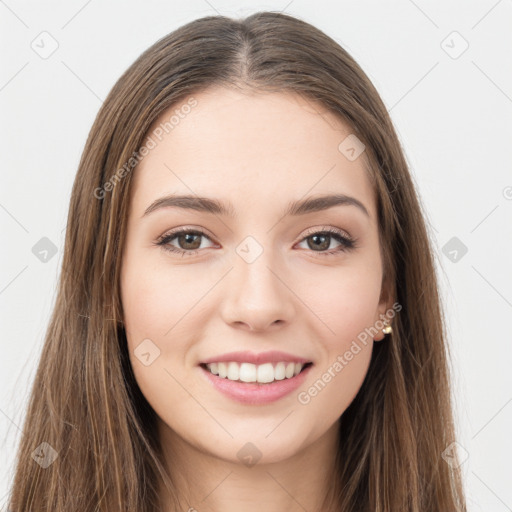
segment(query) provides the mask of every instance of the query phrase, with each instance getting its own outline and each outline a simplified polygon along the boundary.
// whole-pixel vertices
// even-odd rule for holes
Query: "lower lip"
[[[211,384],[219,391],[228,397],[236,401],[246,404],[267,404],[278,400],[288,395],[298,388],[304,381],[312,365],[310,365],[297,375],[291,378],[281,380],[266,384],[252,383],[245,383],[237,381],[233,381],[213,374],[206,369],[200,367],[200,369],[205,375]]]

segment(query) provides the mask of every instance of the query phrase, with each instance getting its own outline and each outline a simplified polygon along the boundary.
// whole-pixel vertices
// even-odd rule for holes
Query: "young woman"
[[[376,90],[359,66],[336,42],[311,25],[285,14],[260,12],[239,21],[220,16],[201,18],[182,27],[150,47],[121,77],[102,106],[88,138],[72,193],[59,291],[28,407],[9,507],[11,511],[256,511],[264,507],[266,511],[430,512],[467,510],[455,455],[444,457],[454,441],[446,340],[432,250],[420,204],[391,120]]]

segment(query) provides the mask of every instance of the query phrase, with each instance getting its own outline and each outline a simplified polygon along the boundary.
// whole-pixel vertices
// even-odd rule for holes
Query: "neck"
[[[328,511],[325,507],[328,500],[328,493],[333,491],[333,480],[338,439],[338,421],[333,425],[323,436],[304,448],[299,450],[289,458],[271,463],[248,466],[237,460],[221,459],[195,447],[180,437],[165,424],[159,422],[159,433],[166,462],[179,502],[179,510],[194,512],[240,512],[281,512]],[[174,512],[173,506],[162,486],[161,499],[163,512]]]

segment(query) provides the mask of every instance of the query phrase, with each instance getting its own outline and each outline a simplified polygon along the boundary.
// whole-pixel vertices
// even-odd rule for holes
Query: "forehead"
[[[134,208],[142,212],[154,199],[165,194],[190,194],[225,199],[234,205],[235,209],[259,205],[280,204],[311,195],[341,193],[355,197],[365,204],[371,217],[376,218],[373,190],[367,175],[364,152],[354,160],[348,159],[338,146],[352,134],[350,126],[326,109],[323,105],[293,93],[242,92],[219,86],[191,96],[172,106],[155,121],[147,134],[153,147],[136,168],[133,195]]]

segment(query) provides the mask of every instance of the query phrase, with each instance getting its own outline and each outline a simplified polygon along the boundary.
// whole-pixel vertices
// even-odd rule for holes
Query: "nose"
[[[272,259],[269,251],[265,251],[254,261],[249,263],[239,256],[235,255],[233,268],[224,281],[221,306],[221,314],[225,322],[231,326],[251,331],[261,331],[282,327],[290,321],[295,311],[293,300],[294,296],[284,272]]]

